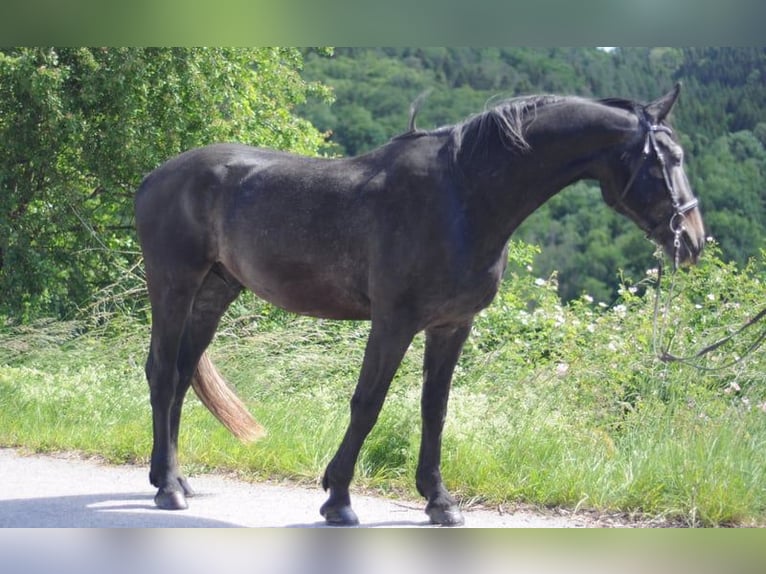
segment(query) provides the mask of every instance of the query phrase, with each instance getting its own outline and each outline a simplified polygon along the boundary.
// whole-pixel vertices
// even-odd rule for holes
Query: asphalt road
[[[318,511],[326,496],[321,488],[269,483],[248,483],[217,475],[197,475],[190,479],[198,495],[189,500],[189,509],[184,511],[163,511],[156,509],[153,503],[154,490],[148,482],[148,468],[132,466],[109,466],[94,460],[85,460],[73,455],[42,456],[25,454],[13,449],[0,449],[0,527],[93,527],[97,528],[144,527],[292,527],[313,528],[326,526]],[[352,492],[352,502],[363,527],[412,527],[429,526],[420,501],[399,501],[359,495]],[[601,526],[585,515],[568,516],[517,510],[511,512],[483,509],[464,510],[467,527],[520,527],[555,528]]]

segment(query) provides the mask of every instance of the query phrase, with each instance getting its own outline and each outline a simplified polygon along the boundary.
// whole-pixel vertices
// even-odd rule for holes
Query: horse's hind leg
[[[146,374],[150,389],[153,426],[153,445],[150,472],[150,482],[159,488],[155,501],[160,508],[179,509],[186,507],[184,492],[188,486],[178,470],[177,453],[171,430],[171,414],[180,380],[177,364],[184,330],[194,302],[194,297],[204,277],[205,271],[198,273],[175,273],[173,285],[160,284],[157,278],[162,274],[153,274],[151,267],[147,264],[147,273],[152,311],[152,332],[150,349],[146,367]]]
[[[200,358],[211,341],[217,328],[220,318],[231,303],[242,290],[242,286],[222,268],[214,266],[208,273],[194,297],[191,312],[187,317],[181,337],[176,363],[178,378],[169,412],[169,423],[167,452],[171,453],[166,470],[161,462],[159,467],[164,469],[166,478],[155,483],[154,456],[153,461],[152,482],[159,488],[155,501],[158,507],[166,509],[178,509],[187,507],[183,496],[193,496],[193,491],[185,478],[179,471],[177,461],[178,439],[183,401]]]
[[[422,414],[422,438],[416,480],[418,491],[428,500],[426,511],[433,523],[445,526],[454,526],[463,524],[464,520],[455,500],[449,493],[443,483],[440,471],[442,432],[446,414],[452,375],[464,343],[470,331],[470,324],[456,327],[441,327],[427,330],[424,363],[424,381],[421,406]]]
[[[221,267],[215,265],[207,275],[195,297],[191,313],[187,321],[182,338],[178,358],[179,380],[170,414],[170,432],[172,444],[177,452],[181,413],[185,395],[191,383],[192,377],[202,355],[212,340],[222,316],[231,303],[242,292],[242,286]],[[191,488],[184,482],[184,490],[187,496],[193,495]]]

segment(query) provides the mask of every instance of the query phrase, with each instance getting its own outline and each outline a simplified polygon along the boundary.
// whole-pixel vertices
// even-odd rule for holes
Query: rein
[[[653,325],[653,346],[656,357],[661,361],[668,363],[672,362],[681,363],[703,371],[720,371],[736,365],[743,361],[749,355],[759,348],[766,340],[766,327],[745,350],[741,356],[715,367],[703,367],[696,361],[734,339],[761,320],[766,316],[766,308],[762,308],[759,312],[730,334],[721,338],[690,355],[680,356],[670,353],[671,340],[663,349],[659,343],[664,337],[668,317],[670,313],[670,306],[675,286],[675,273],[678,268],[674,269],[674,276],[669,289],[664,310],[660,313],[661,286],[663,275],[662,262],[660,259],[655,294]],[[658,327],[660,323],[660,314],[662,314],[661,325],[661,331],[658,336]]]
[[[655,354],[660,361],[668,363],[673,362],[682,363],[703,371],[716,371],[725,369],[740,363],[766,341],[766,328],[758,335],[741,356],[716,367],[702,367],[697,360],[721,347],[747,330],[766,316],[766,307],[733,332],[690,355],[678,356],[670,353],[672,338],[664,348],[660,344],[665,335],[675,284],[675,274],[679,267],[680,248],[684,226],[684,215],[699,205],[696,197],[682,204],[668,171],[667,165],[657,143],[655,134],[659,132],[672,134],[672,130],[666,126],[650,123],[645,117],[639,116],[642,125],[647,132],[640,161],[626,185],[620,197],[622,201],[632,186],[644,163],[653,152],[661,167],[665,185],[670,197],[674,211],[668,224],[674,236],[673,276],[667,296],[667,301],[662,312],[660,310],[661,288],[663,273],[662,258],[659,262],[655,295],[653,325],[653,347]],[[663,223],[648,231],[650,239]]]

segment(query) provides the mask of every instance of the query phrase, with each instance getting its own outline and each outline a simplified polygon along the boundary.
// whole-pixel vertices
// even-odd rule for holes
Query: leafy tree
[[[763,245],[766,216],[766,149],[753,133],[747,130],[719,137],[709,145],[696,162],[697,187],[705,206],[705,218],[708,232],[718,239],[723,255],[728,259],[743,264],[751,257],[757,254]]]
[[[23,320],[39,314],[65,315],[87,300],[95,289],[112,283],[137,256],[132,224],[132,194],[144,175],[167,158],[186,149],[217,141],[232,140],[314,154],[324,139],[309,122],[296,116],[292,109],[309,95],[328,97],[322,86],[301,79],[302,55],[295,49],[16,48],[0,50],[0,293],[0,312]]]

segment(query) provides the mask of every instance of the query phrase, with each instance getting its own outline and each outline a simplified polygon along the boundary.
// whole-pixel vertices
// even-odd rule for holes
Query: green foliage
[[[515,235],[541,247],[541,253],[536,259],[534,265],[535,271],[542,276],[556,274],[559,280],[558,293],[566,301],[575,300],[585,292],[599,301],[609,302],[615,299],[619,285],[617,273],[627,278],[642,278],[646,269],[651,265],[653,248],[649,242],[638,233],[631,222],[609,209],[604,203],[599,188],[580,181],[553,198],[523,223]]]
[[[727,233],[716,234],[726,257],[743,264],[761,248],[764,238],[764,228],[763,223],[766,219],[766,148],[752,132],[745,130],[721,136],[700,152],[695,162],[698,166],[695,170],[698,187],[706,190],[704,201],[711,206],[705,212],[706,225],[712,230],[727,230]]]
[[[249,49],[28,48],[0,49],[0,292],[0,312],[25,320],[42,314],[64,316],[89,301],[95,291],[112,283],[138,261],[132,223],[132,196],[143,175],[169,157],[184,150],[212,142],[233,140],[305,153],[315,153],[323,138],[308,122],[294,115],[294,107],[310,96],[327,98],[325,89],[300,77],[302,58],[298,50],[275,48]]]

